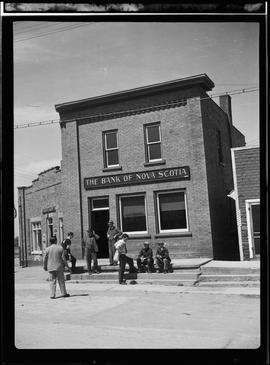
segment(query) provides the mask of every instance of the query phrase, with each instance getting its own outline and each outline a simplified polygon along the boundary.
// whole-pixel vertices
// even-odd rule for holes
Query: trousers
[[[108,240],[109,256],[109,261],[110,265],[113,265],[114,263],[113,258],[115,253],[115,249],[114,244],[115,244],[115,240]]]
[[[168,271],[170,267],[170,262],[172,261],[168,258],[167,258],[159,259],[161,258],[156,258],[156,263],[158,267],[158,270],[161,271]]]
[[[137,265],[139,270],[143,270],[146,269],[151,272],[152,271],[153,273],[154,269],[154,262],[153,258],[143,258],[145,259],[138,258],[137,261]]]
[[[122,283],[124,278],[124,274],[126,263],[129,265],[129,270],[130,272],[134,272],[136,269],[135,270],[133,259],[129,257],[124,254],[120,254],[119,257],[119,283]]]
[[[64,271],[62,270],[58,270],[60,271],[50,271],[49,274],[49,278],[51,294],[51,297],[55,297],[56,293],[56,285],[57,281],[58,281],[61,293],[63,295],[67,294],[65,283],[64,275]]]
[[[98,268],[97,253],[93,251],[89,250],[91,249],[86,248],[85,254],[87,265],[88,272],[92,271],[91,270],[91,265],[93,259],[93,269],[95,272]]]

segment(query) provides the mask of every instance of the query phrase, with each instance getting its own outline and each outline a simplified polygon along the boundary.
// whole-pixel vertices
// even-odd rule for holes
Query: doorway
[[[89,210],[89,226],[94,230],[96,234],[100,236],[99,240],[97,240],[99,251],[97,257],[100,258],[109,258],[108,245],[107,232],[108,228],[109,214],[109,202],[108,198],[96,198],[90,199]]]
[[[255,257],[260,255],[260,201],[258,200],[246,200],[247,219],[248,237],[251,256],[251,257]]]

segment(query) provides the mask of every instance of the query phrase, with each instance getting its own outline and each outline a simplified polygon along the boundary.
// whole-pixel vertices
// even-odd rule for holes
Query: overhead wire
[[[70,119],[63,121],[66,122],[77,121],[90,118],[98,117],[124,114],[128,112],[137,112],[150,108],[170,106],[176,106],[174,105],[181,103],[179,102],[181,101],[177,100],[169,103],[153,105],[148,107],[132,109],[129,109],[117,112],[106,113],[94,115],[84,116],[85,117],[75,118]],[[212,94],[206,97],[200,98],[195,97],[194,99],[200,100],[213,99],[220,96],[227,95],[234,95],[246,93],[250,92],[254,92],[259,90],[259,88],[253,88],[245,88],[236,90],[232,90],[221,93],[216,94]],[[45,125],[59,123],[61,119],[57,118],[59,119],[54,119],[46,121],[32,122],[22,124],[18,124],[14,126],[14,129],[25,128]]]
[[[50,26],[53,26],[62,24],[63,26],[63,22],[54,22],[47,21],[46,23],[45,21],[43,25],[36,26],[38,25],[36,25],[31,27],[27,27],[22,29],[20,27],[20,29],[15,27],[14,30],[14,35],[15,37],[22,34],[37,31],[35,30],[47,29],[49,25]]]
[[[14,43],[24,42],[22,41],[24,41],[33,39],[48,36],[46,35],[54,34],[66,31],[73,29],[81,28],[82,27],[88,26],[91,24],[89,23],[85,24],[75,26],[71,26],[57,30],[50,32],[49,32],[42,34],[31,37],[18,39],[16,40],[15,38]]]

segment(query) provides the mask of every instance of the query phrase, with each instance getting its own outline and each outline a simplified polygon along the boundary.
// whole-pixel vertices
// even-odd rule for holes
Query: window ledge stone
[[[115,167],[111,167],[105,168],[104,167],[102,171],[105,172],[113,171],[122,170],[122,166],[117,166]]]
[[[129,234],[127,233],[129,237],[129,239],[151,239],[151,235],[149,234]]]
[[[161,160],[152,162],[145,162],[144,165],[145,167],[158,165],[162,165],[166,164],[166,160],[162,160],[164,159]]]
[[[191,237],[192,235],[192,233],[190,232],[177,232],[173,233],[161,233],[154,235],[154,238],[159,238],[176,237]]]

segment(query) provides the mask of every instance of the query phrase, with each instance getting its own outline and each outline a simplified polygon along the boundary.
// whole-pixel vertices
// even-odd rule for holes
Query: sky
[[[14,124],[18,125],[28,123],[58,119],[60,115],[54,110],[57,104],[106,94],[206,73],[216,86],[209,94],[218,94],[248,88],[259,88],[259,24],[246,22],[210,23],[150,22],[60,22],[59,20],[52,22],[40,21],[14,21]],[[61,157],[60,125],[56,123],[45,126],[14,129],[14,204],[17,209],[17,186],[30,186],[33,179],[37,178],[37,174],[51,167],[60,165]],[[232,104],[233,124],[245,135],[247,144],[259,144],[259,91],[232,95]],[[18,224],[15,218],[15,237],[18,233]],[[214,101],[218,104],[218,97]]]

